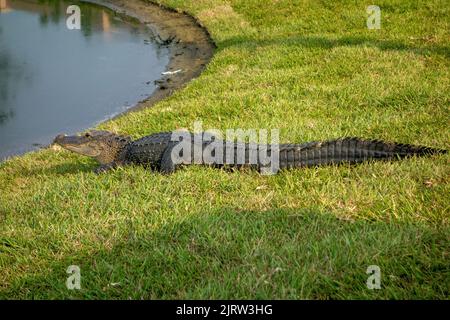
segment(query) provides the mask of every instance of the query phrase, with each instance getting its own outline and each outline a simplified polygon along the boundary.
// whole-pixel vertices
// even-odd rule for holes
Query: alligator
[[[263,172],[267,172],[268,162],[260,157],[253,157],[261,151],[266,152],[270,156],[276,156],[278,163],[278,169],[287,169],[325,165],[354,164],[372,160],[396,160],[412,156],[421,156],[446,153],[446,150],[434,148],[376,140],[366,140],[359,138],[343,138],[320,142],[310,142],[299,144],[260,144],[240,142],[233,142],[217,139],[209,133],[185,133],[180,136],[179,132],[174,136],[174,132],[162,132],[149,135],[133,141],[131,137],[117,134],[111,132],[94,130],[80,135],[69,136],[62,134],[55,138],[53,142],[68,150],[96,159],[101,164],[94,172],[101,173],[128,164],[135,164],[142,165],[166,174],[171,173],[181,166],[189,164],[202,164],[217,167],[253,167]],[[192,148],[180,148],[180,142],[185,142],[187,146]],[[211,157],[202,156],[206,150],[210,151]]]

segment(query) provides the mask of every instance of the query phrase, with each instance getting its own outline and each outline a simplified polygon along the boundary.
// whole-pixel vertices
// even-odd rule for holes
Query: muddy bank
[[[181,13],[171,9],[147,1],[139,0],[84,0],[82,1],[98,4],[111,9],[121,14],[135,18],[152,30],[154,34],[159,36],[162,41],[169,40],[167,45],[170,51],[170,61],[167,67],[167,71],[176,73],[164,75],[157,81],[158,87],[151,96],[117,116],[115,118],[119,117],[129,112],[151,106],[158,101],[167,97],[172,94],[175,90],[183,86],[192,79],[199,76],[211,58],[214,52],[215,46],[207,30],[193,17],[185,13]]]

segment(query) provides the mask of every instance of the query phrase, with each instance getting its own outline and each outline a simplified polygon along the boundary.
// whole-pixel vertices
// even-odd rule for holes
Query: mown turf
[[[447,155],[388,163],[371,163],[358,166],[315,168],[283,172],[276,176],[263,176],[251,171],[231,172],[191,166],[167,177],[138,167],[128,167],[98,177],[91,172],[96,163],[65,151],[44,150],[0,164],[0,298],[382,298],[448,298],[450,294],[449,168]],[[449,38],[450,7],[443,1],[378,1],[382,13],[381,30],[367,30],[366,25],[366,6],[373,3],[361,1],[270,1],[168,0],[161,3],[192,13],[209,29],[218,47],[215,56],[203,74],[170,98],[149,109],[130,114],[100,126],[136,137],[159,131],[193,127],[194,120],[202,120],[204,128],[279,128],[281,142],[296,142],[350,136],[377,138],[449,149]],[[72,264],[81,266],[82,287],[81,291],[68,291],[65,286],[67,267]],[[368,265],[379,265],[382,277],[381,290],[368,290],[366,284]]]

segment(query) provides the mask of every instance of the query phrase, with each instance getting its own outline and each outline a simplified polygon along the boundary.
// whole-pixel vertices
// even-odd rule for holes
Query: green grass
[[[433,299],[450,297],[449,156],[445,155],[390,163],[370,163],[358,166],[313,168],[283,172],[275,176],[263,176],[251,171],[230,172],[192,166],[167,177],[138,167],[126,167],[99,177],[90,171],[96,166],[92,160],[66,152],[49,149],[19,157],[0,165],[0,298],[277,298]],[[138,137],[163,130],[193,127],[194,120],[203,120],[203,128],[279,128],[281,142],[297,142],[349,136],[357,136],[426,145],[449,149],[450,35],[450,8],[445,1],[377,1],[382,11],[382,30],[367,30],[365,23],[367,1],[275,1],[163,0],[164,4],[186,11],[197,17],[210,31],[218,47],[214,57],[203,74],[186,87],[155,106],[106,123],[100,127]],[[68,265],[80,265],[82,278],[80,292],[65,289]],[[381,267],[381,290],[370,290],[365,286],[369,264]]]

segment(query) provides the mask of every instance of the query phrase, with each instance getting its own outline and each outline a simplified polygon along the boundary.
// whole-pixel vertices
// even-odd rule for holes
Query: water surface
[[[160,78],[169,61],[168,49],[157,44],[150,30],[134,21],[116,15],[111,11],[96,5],[81,3],[76,1],[0,0],[0,160],[49,144],[57,133],[73,133],[82,131],[129,108],[150,95],[156,88],[153,81]],[[66,22],[70,15],[66,13],[67,6],[77,4],[81,10],[81,30],[68,30]]]

